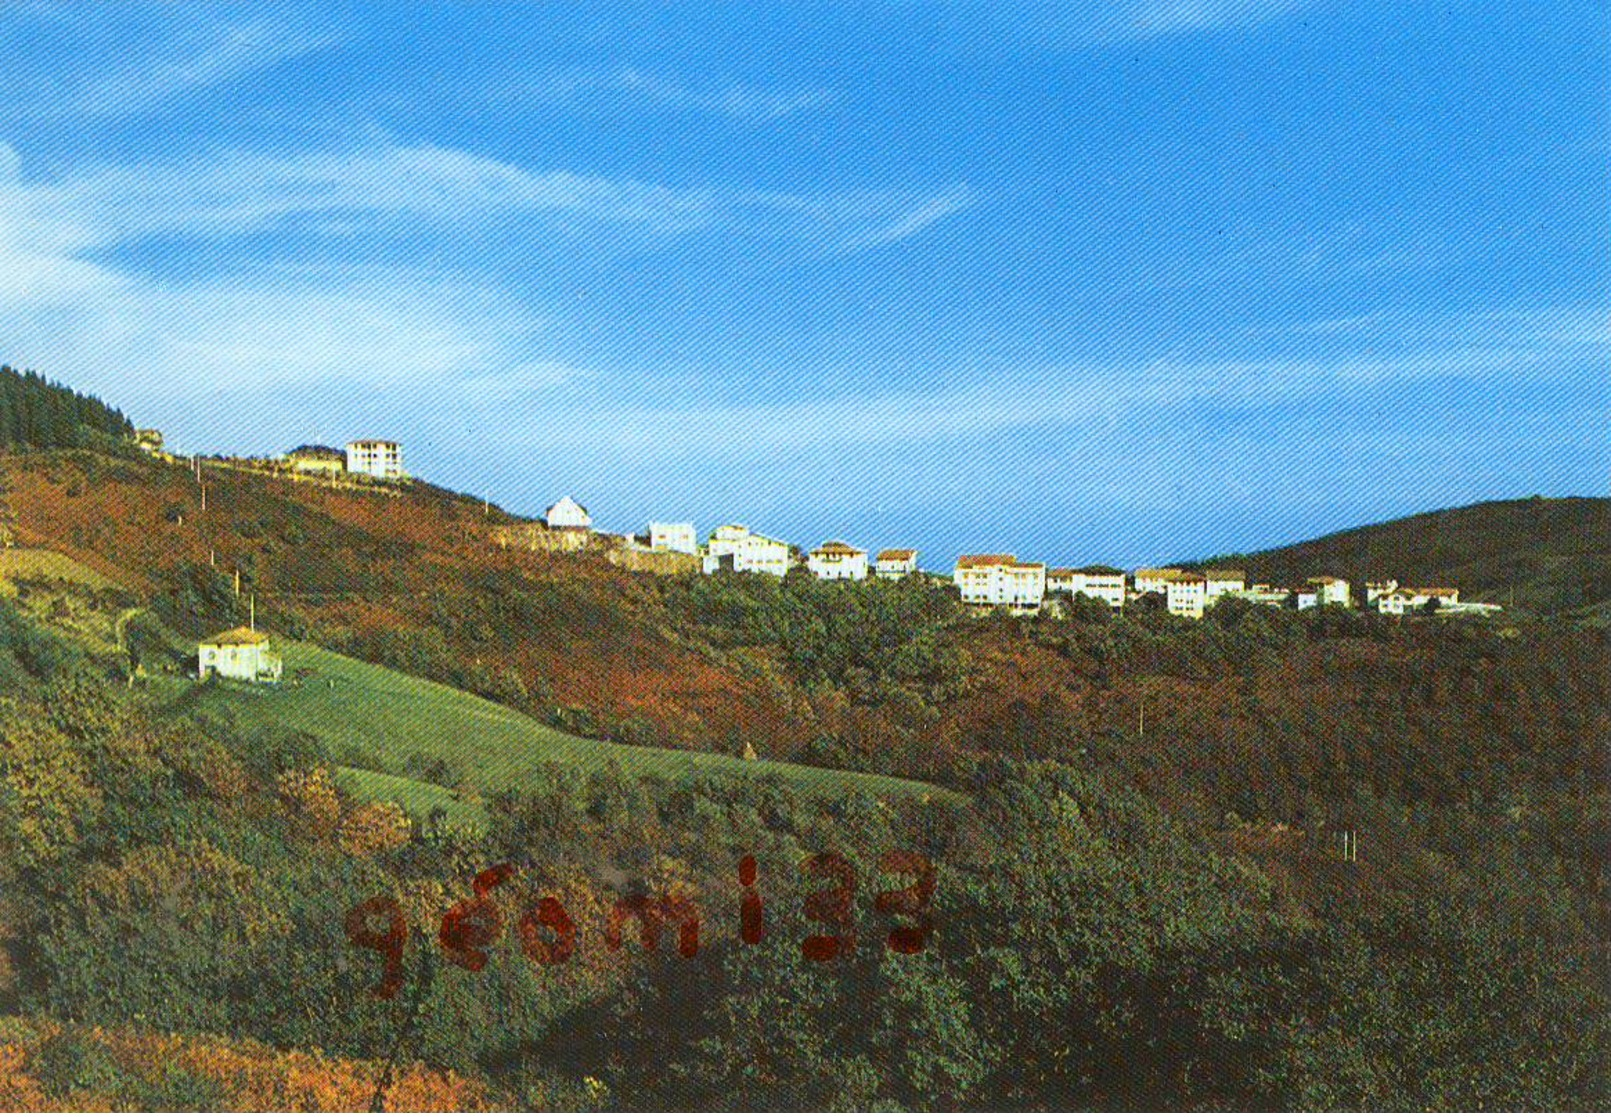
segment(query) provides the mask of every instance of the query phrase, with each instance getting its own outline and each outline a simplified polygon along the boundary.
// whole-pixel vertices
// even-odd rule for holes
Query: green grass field
[[[0,576],[15,581],[37,580],[60,581],[82,584],[96,590],[116,588],[121,584],[94,570],[83,563],[59,552],[44,548],[24,547],[0,549]]]
[[[352,766],[344,772],[349,788],[375,798],[396,799],[404,808],[422,815],[437,804],[471,822],[477,809],[450,799],[446,789],[400,776],[415,753],[447,760],[465,784],[483,794],[522,785],[549,761],[583,773],[603,770],[613,761],[628,775],[676,779],[694,773],[739,778],[775,777],[806,794],[832,796],[856,790],[882,797],[955,797],[955,793],[917,781],[761,760],[751,761],[705,752],[644,748],[584,739],[551,728],[526,715],[471,694],[307,645],[281,642],[286,682],[278,687],[223,684],[199,689],[199,707],[231,710],[242,729],[276,725],[305,731],[322,739],[336,756]],[[299,682],[293,681],[298,671],[311,671]]]
[[[437,808],[442,809],[449,824],[483,830],[488,822],[487,812],[481,803],[468,801],[456,792],[432,783],[360,768],[338,767],[333,774],[341,788],[358,799],[395,802],[414,818],[424,820]]]

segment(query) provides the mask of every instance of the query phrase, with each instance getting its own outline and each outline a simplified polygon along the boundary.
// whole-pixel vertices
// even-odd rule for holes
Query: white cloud
[[[1000,42],[1012,44],[1030,43],[1055,49],[1081,48],[1165,37],[1250,29],[1319,4],[1321,0],[948,0],[946,4],[924,10],[939,12],[942,23],[957,41],[972,49]]]
[[[0,161],[0,219],[23,231],[35,248],[59,254],[105,249],[155,237],[224,238],[277,230],[335,237],[360,228],[366,235],[415,234],[423,229],[486,230],[512,217],[542,215],[558,220],[634,228],[652,235],[674,235],[711,227],[734,233],[835,243],[851,250],[899,241],[973,202],[966,186],[955,186],[929,197],[915,191],[851,192],[818,196],[676,187],[555,170],[535,171],[455,148],[382,142],[354,149],[278,154],[229,150],[176,162],[94,168],[47,183],[28,183],[19,178],[14,153]]]
[[[653,103],[676,109],[689,109],[737,119],[769,121],[803,110],[827,107],[838,100],[837,94],[820,88],[786,91],[766,90],[738,83],[702,88],[697,88],[674,79],[626,67],[598,82],[595,87],[640,95]]]
[[[1312,4],[1315,0],[1144,0],[1132,4],[1121,27],[1127,26],[1133,36],[1162,35],[1200,31],[1223,27],[1244,27],[1256,25]]]
[[[883,226],[847,240],[841,247],[850,251],[887,245],[907,239],[938,221],[967,209],[974,201],[973,194],[965,183],[951,189],[940,195],[922,202]]]
[[[738,82],[697,84],[627,65],[614,69],[554,71],[525,80],[497,81],[485,95],[497,100],[572,105],[594,100],[619,108],[624,101],[674,111],[698,112],[740,121],[768,122],[802,111],[827,108],[841,102],[840,94],[824,88],[769,89]]]
[[[1555,345],[1535,336],[1430,349],[1397,357],[1379,356],[1369,349],[1327,359],[1232,360],[1208,362],[1155,361],[1137,364],[1100,364],[1006,371],[960,387],[927,394],[892,393],[805,399],[798,402],[682,407],[609,408],[591,400],[561,415],[542,434],[545,446],[608,451],[636,460],[695,458],[751,465],[793,456],[976,440],[1018,443],[1034,428],[1076,428],[1095,441],[1123,418],[1140,415],[1185,417],[1210,407],[1275,412],[1340,398],[1364,400],[1385,392],[1411,391],[1419,381],[1484,381],[1532,379],[1542,383],[1568,361],[1577,376],[1585,353],[1577,341]],[[500,436],[515,446],[528,436],[518,428]],[[1602,340],[1598,352],[1611,351]]]
[[[287,6],[267,13],[260,8],[228,5],[205,9],[176,4],[125,3],[116,5],[25,5],[12,8],[4,17],[29,46],[0,87],[0,103],[13,118],[35,120],[133,116],[153,111],[199,90],[216,87],[333,45],[337,40]],[[28,57],[48,60],[49,65],[29,66]],[[62,64],[70,57],[77,65]]]
[[[476,400],[494,401],[588,383],[593,375],[565,360],[540,313],[492,279],[469,279],[459,263],[411,268],[366,261],[347,233],[393,237],[410,260],[413,240],[432,229],[462,240],[463,235],[500,233],[514,217],[541,215],[672,235],[710,226],[731,234],[871,244],[911,235],[966,200],[953,192],[934,202],[899,192],[818,198],[679,189],[559,171],[536,172],[460,150],[379,142],[356,150],[279,155],[237,151],[145,166],[103,166],[43,182],[29,180],[14,150],[0,143],[0,332],[11,359],[118,397],[109,375],[153,398],[179,397],[198,388],[233,390],[332,382],[372,387],[454,383]],[[133,265],[127,251],[149,241],[228,248],[231,238],[287,231],[306,235],[265,257],[260,240],[176,269]]]

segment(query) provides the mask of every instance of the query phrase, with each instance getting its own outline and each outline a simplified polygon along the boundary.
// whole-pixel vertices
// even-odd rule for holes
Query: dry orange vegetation
[[[79,1050],[103,1060],[97,1079],[118,1079],[118,1086],[102,1080],[91,1086],[53,1090],[40,1077],[43,1050],[64,1036],[64,1026],[49,1020],[28,1020],[9,1030],[23,1035],[0,1043],[0,1108],[9,1111],[104,1111],[128,1103],[119,1093],[185,1075],[221,1109],[243,1111],[368,1111],[385,1067],[380,1061],[342,1059],[315,1052],[281,1051],[254,1041],[202,1036],[177,1036],[124,1029],[66,1028]],[[483,1084],[449,1071],[434,1071],[415,1063],[396,1067],[384,1096],[384,1112],[478,1111],[502,1108]]]
[[[537,679],[554,706],[586,707],[607,724],[638,716],[658,722],[669,744],[698,744],[734,736],[775,741],[790,712],[770,688],[665,638],[635,583],[643,577],[615,568],[602,556],[566,556],[496,547],[491,533],[511,519],[476,502],[420,487],[396,496],[334,489],[203,465],[209,507],[202,511],[200,489],[188,467],[154,462],[112,462],[83,454],[13,456],[3,460],[5,492],[21,539],[54,547],[94,568],[116,565],[158,585],[186,564],[214,564],[226,577],[239,567],[257,596],[260,620],[273,627],[293,615],[316,626],[348,630],[358,640],[434,626],[433,607],[452,610],[455,595],[475,593],[471,580],[494,574],[524,585],[557,584],[584,603],[578,611],[528,625],[518,640],[495,633],[456,632],[448,641],[458,658],[512,668],[529,689]]]

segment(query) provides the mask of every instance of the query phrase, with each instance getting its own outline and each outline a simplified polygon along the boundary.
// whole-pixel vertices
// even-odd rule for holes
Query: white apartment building
[[[650,522],[648,526],[649,544],[652,549],[678,552],[692,555],[698,553],[698,545],[695,527],[692,523],[672,523]]]
[[[383,440],[358,440],[347,443],[345,449],[347,472],[364,475],[384,480],[398,480],[404,478],[401,446],[398,442]]]
[[[1183,572],[1172,577],[1166,584],[1165,592],[1168,611],[1173,615],[1197,618],[1202,618],[1207,602],[1207,579],[1202,575]]]
[[[716,528],[708,541],[703,562],[703,573],[710,574],[722,571],[765,573],[782,578],[793,564],[788,543],[752,533],[743,525],[729,524]]]
[[[875,572],[878,577],[884,579],[898,579],[917,571],[917,551],[910,549],[887,549],[879,552],[875,561]]]
[[[839,541],[828,541],[811,551],[807,558],[807,568],[817,578],[823,580],[846,580],[861,581],[868,577],[868,552]]]
[[[1306,579],[1306,586],[1317,595],[1318,605],[1341,605],[1347,608],[1351,603],[1351,591],[1349,582],[1343,579],[1330,576],[1319,576]]]
[[[1132,581],[1136,596],[1154,592],[1167,595],[1167,589],[1170,579],[1187,572],[1179,568],[1142,568],[1134,571]]]
[[[1125,574],[1116,568],[1095,565],[1079,568],[1054,568],[1047,572],[1047,593],[1065,593],[1071,596],[1082,594],[1101,600],[1114,609],[1121,608],[1125,597]]]
[[[1228,594],[1239,593],[1246,589],[1246,575],[1244,571],[1233,569],[1210,569],[1203,571],[1206,582],[1206,596],[1209,604]]]
[[[546,510],[544,520],[547,526],[552,529],[591,529],[592,519],[586,508],[567,495]]]
[[[1281,587],[1273,587],[1267,584],[1258,584],[1245,590],[1233,591],[1230,596],[1262,605],[1279,608],[1284,607],[1291,596],[1291,591]]]
[[[1090,565],[1073,570],[1073,593],[1081,593],[1104,601],[1115,610],[1121,608],[1125,598],[1125,577],[1123,571],[1116,568],[1099,565]]]
[[[1038,611],[1044,600],[1046,589],[1046,566],[1040,563],[1019,563],[1014,555],[966,555],[958,558],[953,576],[964,604],[984,606],[1005,606],[1016,612]]]
[[[1296,609],[1301,610],[1316,608],[1321,602],[1321,596],[1319,591],[1311,585],[1308,589],[1299,589],[1296,594]]]

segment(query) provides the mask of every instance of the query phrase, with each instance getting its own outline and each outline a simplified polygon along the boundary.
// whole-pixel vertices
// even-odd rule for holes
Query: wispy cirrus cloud
[[[21,46],[0,90],[0,103],[13,120],[53,121],[62,119],[134,116],[158,110],[207,88],[216,87],[336,44],[340,38],[288,6],[272,10],[232,5],[204,9],[172,4],[131,3],[114,5],[36,4],[13,7],[0,15],[11,40]]]
[[[458,149],[376,142],[355,148],[296,153],[226,151],[164,163],[99,166],[44,180],[30,178],[13,148],[0,143],[0,332],[12,361],[30,362],[95,388],[109,369],[157,397],[177,385],[205,383],[222,389],[317,383],[338,370],[343,382],[368,385],[461,384],[480,399],[587,382],[594,374],[574,365],[549,332],[543,313],[518,294],[519,283],[490,278],[526,260],[522,244],[552,241],[555,228],[602,231],[583,246],[606,245],[627,229],[663,239],[700,233],[850,245],[884,243],[909,236],[957,207],[954,197],[938,208],[924,195],[894,192],[815,197],[668,187],[564,171],[535,171]],[[452,247],[475,235],[491,257],[468,269],[462,250],[438,254],[419,246],[430,238]],[[182,262],[175,270],[134,263],[148,242]],[[390,238],[395,251],[375,256],[374,243]]]
[[[847,241],[841,247],[845,252],[893,244],[913,236],[937,222],[969,208],[976,200],[972,190],[965,184],[960,184],[939,195],[915,205],[906,212],[898,215],[890,222]]]
[[[1130,32],[1125,38],[1184,33],[1230,27],[1248,27],[1257,25],[1315,4],[1316,0],[1142,0],[1128,6],[1123,15],[1109,27],[1109,34]]]
[[[1316,5],[1323,0],[953,0],[943,9],[942,22],[974,43],[992,40],[1029,43],[1056,48],[1075,48],[1175,36],[1251,29]]]
[[[230,150],[171,163],[102,166],[46,182],[24,182],[14,153],[0,160],[12,167],[9,180],[0,176],[0,211],[22,235],[53,252],[82,252],[162,237],[226,238],[271,231],[343,235],[358,222],[367,234],[416,234],[424,228],[483,229],[525,215],[639,230],[652,235],[676,235],[706,228],[753,236],[797,238],[850,251],[904,240],[972,202],[965,185],[930,194],[913,191],[848,192],[808,195],[671,186],[558,170],[532,170],[456,148],[376,142],[359,148],[276,154]]]
[[[614,69],[553,72],[526,81],[500,84],[500,97],[570,104],[595,101],[617,107],[630,103],[671,111],[688,111],[751,122],[768,122],[806,110],[828,108],[842,101],[838,93],[821,87],[785,89],[766,88],[740,82],[691,82],[669,75],[632,66],[622,66]]]

